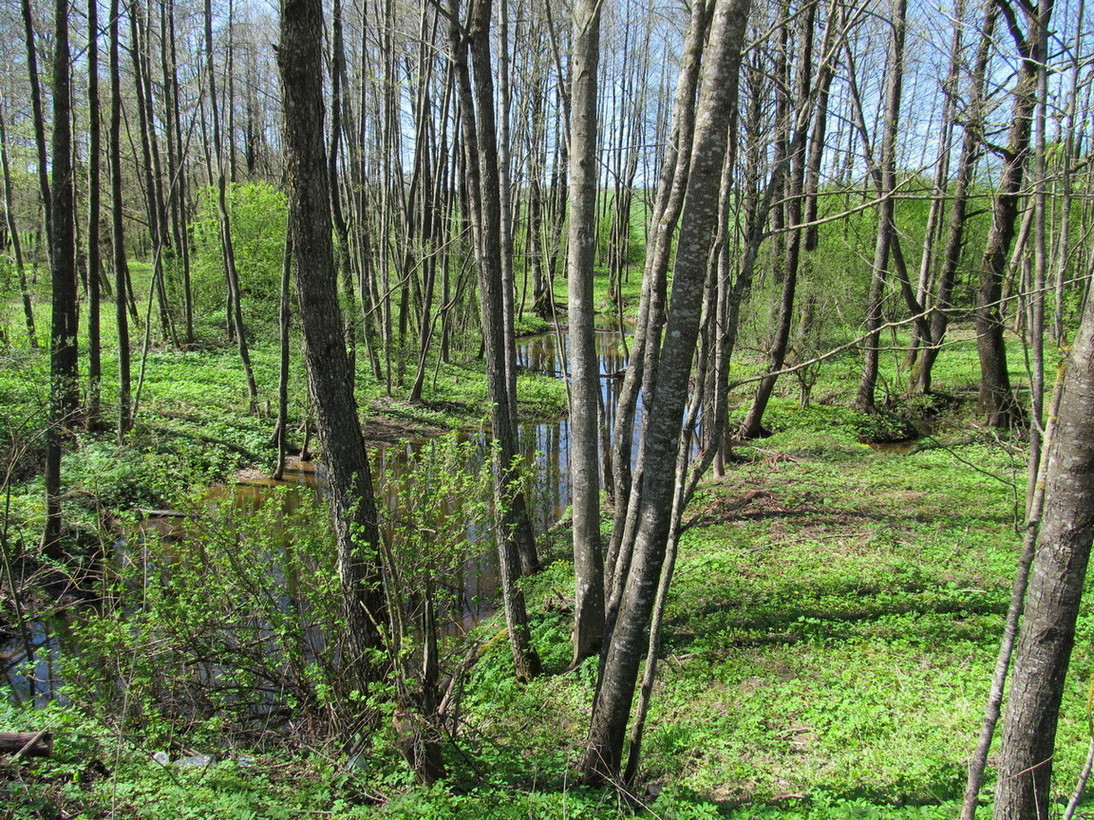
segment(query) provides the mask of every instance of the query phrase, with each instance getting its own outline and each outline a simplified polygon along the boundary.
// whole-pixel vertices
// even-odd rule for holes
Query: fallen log
[[[0,732],[0,755],[13,755],[19,757],[48,757],[51,753],[53,742],[52,732],[47,731],[25,733]]]

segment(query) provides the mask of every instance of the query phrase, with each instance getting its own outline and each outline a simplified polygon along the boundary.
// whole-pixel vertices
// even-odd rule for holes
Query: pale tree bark
[[[541,664],[531,644],[523,592],[516,583],[521,571],[520,543],[534,540],[516,462],[518,455],[506,370],[502,266],[501,262],[499,182],[489,40],[491,0],[472,0],[466,25],[461,23],[459,0],[451,0],[449,7],[449,41],[459,92],[468,202],[479,288],[488,394],[492,402],[491,418],[492,432],[496,445],[492,460],[494,495],[499,514],[495,527],[503,603],[517,678],[526,680],[539,674]],[[474,63],[474,84],[472,80],[469,54]]]
[[[620,771],[623,745],[640,663],[671,528],[675,489],[675,471],[663,467],[676,463],[681,443],[681,428],[699,329],[700,315],[719,212],[719,183],[727,152],[729,112],[738,102],[729,96],[739,67],[750,0],[718,0],[714,6],[695,111],[695,125],[684,208],[678,238],[666,332],[657,362],[656,386],[649,408],[641,446],[646,463],[661,467],[644,471],[633,546],[623,545],[633,555],[626,576],[621,579],[622,597],[604,649],[590,729],[580,767],[582,781],[590,784],[616,779]]]
[[[1050,795],[1055,737],[1064,682],[1074,641],[1076,622],[1094,530],[1094,300],[1088,301],[1077,337],[1068,356],[1056,429],[1047,453],[1044,509],[1024,608],[1005,713],[994,820],[1048,820],[1052,810]]]
[[[573,50],[571,60],[571,96],[569,194],[568,278],[569,366],[571,380],[570,435],[570,468],[572,487],[573,526],[572,531],[576,591],[573,636],[573,665],[599,651],[604,625],[604,589],[600,534],[598,427],[599,366],[595,348],[593,283],[596,242],[597,152],[597,71],[599,56],[600,0],[578,0],[573,9]]]
[[[904,67],[904,46],[906,27],[906,0],[895,0],[892,9],[892,33],[886,70],[887,78],[884,118],[885,122],[877,174],[879,199],[878,219],[870,289],[868,298],[863,371],[853,409],[859,412],[872,412],[875,408],[875,393],[879,364],[879,341],[885,283],[890,254],[895,237],[895,206],[896,146],[899,123]]]
[[[322,5],[318,0],[282,0],[278,61],[282,83],[292,246],[296,267],[296,289],[312,403],[315,409],[324,462],[328,466],[333,520],[337,543],[337,565],[347,631],[348,671],[356,688],[364,694],[386,674],[387,664],[383,659],[381,631],[386,625],[380,554],[381,544],[368,460],[353,392],[353,380],[343,334],[334,256],[323,121]],[[365,716],[372,723],[379,717],[375,714]]]

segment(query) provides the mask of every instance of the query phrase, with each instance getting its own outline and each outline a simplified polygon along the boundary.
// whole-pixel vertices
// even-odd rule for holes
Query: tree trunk
[[[922,351],[912,376],[921,393],[930,393],[932,371],[949,323],[948,311],[964,242],[964,234],[969,193],[983,138],[985,95],[985,84],[998,11],[995,0],[986,0],[984,21],[981,26],[981,37],[970,81],[969,102],[965,118],[961,153],[951,196],[949,226],[942,267],[938,274],[930,323],[929,342]]]
[[[1094,301],[1088,301],[1079,332],[1068,356],[1056,431],[1047,456],[1045,505],[1023,615],[1005,713],[994,818],[998,820],[1048,820],[1053,809],[1050,798],[1053,754],[1061,697],[1075,635],[1075,627],[1094,530]]]
[[[216,168],[217,205],[224,269],[228,286],[231,316],[230,321],[234,328],[247,387],[247,392],[251,414],[258,413],[258,392],[251,364],[245,326],[243,322],[239,281],[235,263],[230,221],[226,199],[227,186],[220,135],[220,124],[215,81],[215,68],[213,60],[213,46],[211,0],[204,0],[206,59],[206,69],[213,128],[213,138]]]
[[[999,181],[993,207],[993,217],[979,273],[976,306],[976,328],[978,352],[981,368],[980,403],[989,426],[1009,427],[1016,423],[1021,415],[1011,388],[1008,369],[1001,306],[1008,253],[1014,236],[1031,136],[1033,115],[1037,97],[1038,73],[1044,69],[1045,55],[1037,27],[1048,27],[1054,0],[1043,0],[1028,12],[1028,33],[1022,36],[1012,6],[1005,0],[1000,0],[999,5],[1015,39],[1022,62],[1013,94],[1014,103],[1007,147],[1003,150]]]
[[[88,196],[87,237],[88,348],[88,376],[87,423],[89,428],[97,427],[100,408],[102,375],[101,370],[100,295],[101,265],[100,242],[101,182],[100,164],[101,156],[100,102],[99,98],[98,25],[97,0],[87,0],[88,43],[87,50],[88,92]]]
[[[599,55],[600,0],[580,0],[573,9],[573,50],[571,62],[570,179],[568,257],[568,307],[571,392],[570,422],[570,468],[572,487],[573,527],[572,532],[576,593],[573,635],[573,666],[599,651],[604,625],[604,589],[600,534],[598,427],[599,366],[595,348],[593,281],[596,244],[597,154],[597,70]]]
[[[42,541],[43,552],[55,560],[63,555],[60,545],[61,529],[60,488],[62,443],[79,410],[78,355],[78,301],[74,238],[74,196],[71,136],[71,85],[68,28],[68,0],[55,0],[55,48],[52,90],[53,98],[52,173],[51,184],[53,225],[50,231],[51,245],[52,322],[51,326],[50,411],[46,437],[46,459],[45,476],[46,520]]]
[[[124,236],[124,196],[121,163],[121,122],[122,112],[119,29],[120,5],[119,0],[111,0],[109,24],[110,38],[110,86],[111,102],[109,140],[111,183],[112,254],[115,279],[115,308],[117,331],[119,382],[119,410],[118,437],[121,442],[132,425],[132,400],[128,304],[127,297],[130,291]]]
[[[515,460],[518,454],[507,380],[501,264],[499,184],[489,52],[489,28],[491,0],[472,0],[466,31],[461,27],[458,0],[452,0],[450,7],[450,45],[457,73],[466,163],[466,179],[478,277],[488,391],[492,404],[491,419],[496,448],[493,457],[494,493],[500,517],[496,529],[503,602],[517,677],[526,681],[540,672],[539,660],[531,646],[523,594],[516,582],[522,570],[517,540],[533,537]],[[469,48],[474,61],[475,81],[473,89],[468,58]]]
[[[311,398],[316,411],[319,435],[328,469],[338,558],[338,568],[348,645],[347,667],[357,689],[363,694],[384,675],[387,666],[379,652],[382,646],[381,630],[387,627],[380,565],[380,536],[367,456],[353,392],[353,380],[343,334],[335,268],[323,122],[322,6],[319,0],[282,0],[278,63],[282,80],[288,188],[290,192],[292,241],[297,273],[297,294]],[[379,716],[368,715],[371,723]]]
[[[877,174],[879,198],[878,219],[871,282],[868,300],[863,371],[853,409],[860,413],[871,412],[875,410],[875,389],[878,376],[880,326],[882,322],[882,303],[891,247],[895,237],[895,203],[893,199],[896,171],[896,143],[898,134],[904,63],[903,57],[906,26],[906,0],[895,0],[893,5],[892,34],[886,71],[887,75],[884,130]]]
[[[15,261],[28,337],[29,346],[33,349],[38,348],[38,343],[34,312],[25,271],[21,242],[18,231],[13,208],[12,186],[7,144],[7,137],[4,118],[2,99],[0,99],[0,163],[3,175],[4,206],[6,218],[5,222],[12,247]]]
[[[779,129],[787,135],[785,153],[779,164],[785,168],[781,184],[786,198],[785,208],[779,209],[785,216],[785,225],[789,232],[785,239],[781,273],[782,286],[776,319],[775,337],[770,352],[769,371],[760,384],[740,431],[742,438],[754,438],[763,435],[762,419],[776,383],[777,373],[785,362],[794,315],[803,231],[799,226],[802,221],[806,158],[806,143],[809,119],[805,114],[811,109],[810,98],[812,67],[812,48],[816,3],[807,5],[800,28],[804,46],[799,52],[794,105],[785,104],[784,124],[779,122]],[[789,3],[780,12],[789,16]],[[783,26],[788,26],[790,21],[783,19]]]
[[[675,471],[664,467],[676,463],[701,310],[719,208],[719,183],[726,154],[729,112],[738,102],[730,97],[744,39],[750,0],[719,0],[715,4],[698,97],[686,201],[679,233],[665,340],[657,364],[656,385],[643,435],[644,462],[661,467],[645,471],[630,565],[618,611],[604,650],[589,734],[580,766],[582,782],[597,783],[618,778],[627,724],[643,650],[643,638],[650,623],[658,581],[665,556],[674,506]]]
[[[44,215],[44,228],[47,235],[52,228],[52,198],[50,190],[48,161],[49,155],[46,149],[45,124],[42,107],[42,97],[37,62],[37,51],[31,0],[21,0],[21,7],[27,54],[27,69],[30,86],[34,134],[37,151],[37,167],[39,187]],[[47,239],[48,253],[53,250]]]

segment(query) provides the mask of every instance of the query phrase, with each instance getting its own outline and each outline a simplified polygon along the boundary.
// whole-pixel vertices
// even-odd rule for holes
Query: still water
[[[569,469],[569,422],[565,417],[519,424],[519,448],[530,469],[530,510],[537,533],[542,534],[562,518],[570,502]],[[34,653],[33,687],[27,677],[27,650],[21,638],[0,648],[0,666],[18,700],[34,697],[41,704],[53,698],[57,692],[61,654],[72,649],[64,618],[29,623],[29,640]],[[253,515],[276,497],[286,513],[296,510],[307,494],[323,493],[326,479],[321,462],[294,460],[280,482],[258,477],[209,489],[205,502],[229,511],[234,519]],[[459,590],[459,612],[450,613],[450,629],[459,631],[493,610],[498,593],[496,552],[485,543],[482,552],[464,563],[458,577],[448,581]],[[596,334],[603,404],[607,409],[609,426],[626,364],[626,346],[619,332],[600,329]],[[415,457],[432,440],[425,438],[372,448],[374,478],[382,503],[391,503],[385,488],[397,483]],[[565,350],[559,350],[557,334],[549,333],[518,340],[518,367],[562,378]],[[149,511],[142,524],[141,537],[153,536],[169,542],[199,537],[188,530],[187,517],[176,511]],[[489,433],[482,430],[460,434],[483,458]],[[442,503],[444,514],[458,513],[459,499]],[[132,549],[124,540],[114,545],[118,555],[125,557]],[[292,540],[292,532],[272,532],[274,540]],[[468,540],[479,541],[483,533],[468,530]],[[291,492],[278,491],[288,485]]]

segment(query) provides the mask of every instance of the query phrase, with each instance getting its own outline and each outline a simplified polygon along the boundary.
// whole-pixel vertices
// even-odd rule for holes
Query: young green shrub
[[[231,226],[234,257],[241,290],[241,302],[245,321],[253,330],[274,334],[277,327],[280,281],[287,217],[287,202],[282,192],[265,183],[234,184],[228,189],[227,204]],[[216,190],[206,187],[200,194],[198,214],[191,226],[194,242],[191,276],[196,317],[222,328],[227,322],[226,306],[228,295],[221,241]]]

